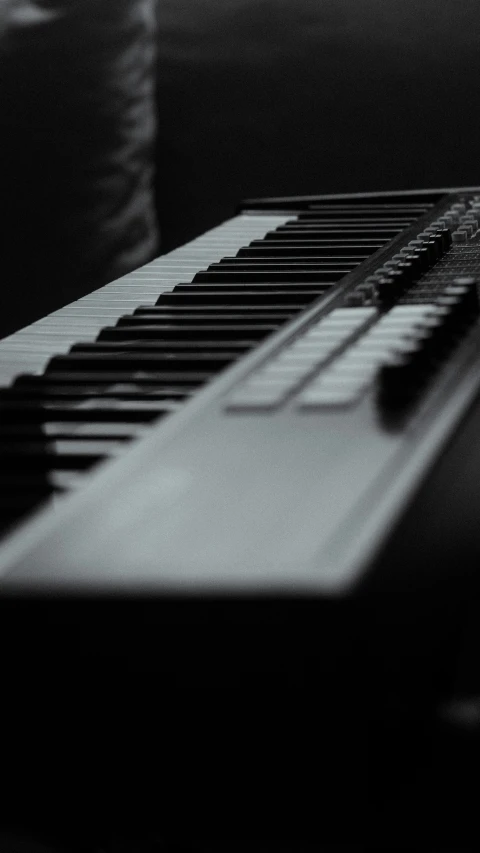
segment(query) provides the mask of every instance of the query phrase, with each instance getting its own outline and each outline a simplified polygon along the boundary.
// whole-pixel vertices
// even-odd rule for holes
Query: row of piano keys
[[[317,299],[430,208],[429,202],[399,205],[319,205],[298,215],[239,215],[190,243],[19,331],[0,342],[0,415],[0,509],[5,530],[46,500],[53,501],[88,481],[92,468],[125,452],[125,448],[168,414],[174,413],[202,387]]]

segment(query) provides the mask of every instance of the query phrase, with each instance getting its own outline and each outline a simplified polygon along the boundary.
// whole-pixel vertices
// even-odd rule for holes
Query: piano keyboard
[[[4,471],[0,507],[3,512],[3,525],[7,526],[40,503],[86,483],[85,468],[105,458],[112,458],[130,440],[141,436],[150,422],[173,412],[200,387],[210,374],[198,369],[181,375],[167,371],[166,381],[156,396],[154,385],[137,377],[133,383],[109,374],[107,369],[81,376],[77,372],[53,377],[43,375],[53,356],[62,356],[78,345],[93,342],[104,329],[112,327],[124,316],[136,311],[139,319],[139,307],[155,310],[155,304],[162,293],[170,293],[179,281],[190,282],[200,268],[219,261],[226,254],[235,253],[240,245],[263,237],[266,230],[273,229],[287,222],[287,217],[240,216],[217,227],[183,247],[157,259],[19,331],[0,342],[0,388],[10,388],[3,395],[1,435],[6,443],[7,452],[16,451],[17,466],[28,445],[35,450],[35,440],[49,441],[49,447],[56,456],[63,450],[66,470],[60,470],[53,464],[47,479],[43,470],[40,477]],[[35,414],[44,397],[47,385],[52,419],[41,419],[41,436]],[[191,306],[190,316],[207,326],[208,318],[197,304]],[[93,409],[99,398],[104,406],[115,404],[119,417],[113,411],[110,420],[103,408]],[[166,304],[166,323],[172,323],[172,310],[185,315],[180,306]],[[170,334],[169,352],[179,347]],[[77,460],[70,458],[69,449],[78,451]],[[38,455],[44,458],[47,448],[43,443]],[[286,316],[282,311],[273,321]],[[72,414],[72,409],[77,412],[76,421]],[[218,321],[218,313],[211,320]]]
[[[5,583],[121,584],[153,588],[300,589],[336,593],[354,586],[383,536],[476,392],[480,196],[474,190],[298,198],[247,202],[236,217],[184,246],[4,339],[0,344],[0,505],[7,534],[0,558]]]
[[[56,311],[21,330],[0,341],[0,386],[6,386],[22,373],[41,374],[53,354],[66,353],[70,347],[81,341],[93,341],[104,326],[116,323],[121,316],[133,311],[140,305],[153,306],[162,292],[170,291],[179,281],[191,281],[199,269],[219,261],[226,254],[233,254],[246,242],[262,238],[267,231],[285,223],[289,216],[240,216],[217,227],[186,245],[154,260],[141,268]]]

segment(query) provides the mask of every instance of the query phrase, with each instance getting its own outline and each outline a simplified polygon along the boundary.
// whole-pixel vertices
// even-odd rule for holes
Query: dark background
[[[404,0],[400,3],[372,0],[162,0],[158,1],[157,76],[156,203],[164,253],[233,215],[239,200],[252,196],[349,192],[479,184],[480,7],[477,0]],[[58,705],[47,726],[50,704],[41,715],[38,707],[52,694],[45,682],[35,685],[21,672],[27,686],[11,706],[23,705],[26,721],[14,721],[29,760],[28,772],[18,755],[8,778],[10,798],[19,809],[18,824],[27,823],[23,798],[38,806],[31,826],[64,824],[84,850],[97,818],[111,837],[110,821],[122,838],[127,824],[142,832],[145,811],[158,816],[158,834],[195,835],[199,830],[190,810],[188,827],[182,809],[186,778],[190,779],[190,804],[203,789],[211,760],[207,710],[202,713],[197,692],[187,697],[181,709],[157,706],[156,689],[164,687],[155,673],[139,687],[126,682],[124,673],[99,686],[94,702],[77,672],[61,683]],[[294,686],[292,697],[301,707],[294,718],[283,693],[271,694],[260,715],[258,705],[237,709],[239,689],[215,708],[231,729],[233,709],[264,744],[265,783],[257,765],[248,794],[265,814],[265,789],[277,819],[279,810],[295,838],[307,829],[302,799],[308,781],[301,763],[305,755],[327,798],[320,827],[317,823],[317,789],[309,789],[305,807],[318,834],[357,835],[355,822],[363,806],[365,781],[363,741],[355,739],[363,724],[361,710],[371,684],[354,683],[324,713],[323,725],[318,725],[317,707]],[[404,713],[388,714],[380,704],[375,739],[378,757],[372,772],[378,806],[378,849],[434,850],[459,850],[457,842],[470,821],[476,825],[475,786],[468,785],[479,759],[478,724],[473,744],[467,728],[454,735],[421,719],[413,698],[406,695]],[[13,158],[5,157],[6,126],[2,129],[3,170],[23,162],[23,199],[29,199],[30,222],[46,216],[34,188],[45,184],[27,116],[22,136],[7,139]],[[457,525],[463,524],[463,542],[476,530],[477,480],[473,475],[454,496]],[[32,265],[24,287],[38,286],[38,317],[60,306],[45,269],[56,257]],[[218,825],[218,799],[231,755],[216,759],[217,788],[206,820]],[[66,752],[53,761],[50,737],[62,721],[66,728]],[[151,799],[165,788],[159,804],[141,800],[150,783],[143,774],[146,755],[156,782]],[[235,819],[244,820],[245,799],[225,787],[223,809],[230,799]],[[177,716],[184,731],[182,757],[167,724]],[[82,758],[88,783],[63,784]],[[150,710],[148,719],[129,717],[129,699]],[[197,745],[196,774],[186,769],[190,741]],[[465,461],[476,436],[473,429],[458,452]],[[61,223],[61,208],[51,204],[51,232]],[[141,759],[138,767],[125,746],[126,731]],[[331,715],[340,734],[341,754],[328,726]],[[92,751],[91,730],[104,742],[100,755]],[[18,257],[31,248],[21,233],[17,235]],[[451,480],[438,476],[434,493],[441,495]],[[293,732],[294,756],[287,755],[285,734]],[[87,275],[78,287],[78,295],[94,287]],[[45,786],[48,766],[54,766],[55,786]],[[308,742],[307,724],[318,727],[318,739]],[[296,812],[289,798],[292,788],[299,790]],[[1,287],[8,292],[12,279],[5,273]],[[157,727],[156,744],[147,741],[153,725]],[[112,695],[111,706],[104,704],[101,690]],[[382,648],[384,629],[372,637]],[[82,731],[71,721],[84,715]],[[4,213],[8,223],[9,203],[3,195]],[[452,809],[452,787],[457,791],[456,809]],[[477,689],[478,680],[459,688]],[[135,812],[131,789],[138,789]],[[251,743],[244,762],[255,752]],[[238,755],[246,744],[236,741]],[[178,790],[177,810],[171,807]],[[423,818],[421,835],[415,825]],[[5,225],[3,251],[8,241]]]
[[[379,0],[198,0],[194,3],[164,0],[158,3],[158,129],[156,189],[164,252],[232,215],[236,205],[243,197],[476,185],[479,181],[480,6],[476,0],[455,0],[390,3]]]
[[[126,0],[6,0],[0,6],[0,197],[2,201],[0,319],[0,337],[21,327],[184,242],[233,215],[240,200],[249,197],[478,185],[480,42],[480,7],[477,0],[403,0],[402,4],[375,0]],[[155,211],[158,216],[162,239],[155,233]]]

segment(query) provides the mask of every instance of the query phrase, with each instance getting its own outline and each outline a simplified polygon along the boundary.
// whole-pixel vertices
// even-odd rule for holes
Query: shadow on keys
[[[1,495],[0,499],[1,521],[0,532],[5,535],[37,509],[48,504],[54,508],[57,499],[81,485],[87,471],[113,451],[113,442],[102,444],[102,437],[98,437],[98,425],[86,422],[85,411],[75,412],[75,407],[81,409],[81,397],[75,398],[67,387],[53,389],[41,384],[42,377],[24,377],[18,379],[11,387],[0,389],[0,471]]]
[[[1,531],[6,534],[38,508],[47,504],[54,508],[57,500],[81,487],[89,478],[91,470],[100,463],[113,458],[148,427],[148,422],[162,414],[158,409],[149,412],[139,399],[143,390],[132,380],[128,385],[114,382],[95,373],[87,376],[75,371],[60,370],[50,363],[43,375],[21,375],[7,388],[0,389],[0,433]]]

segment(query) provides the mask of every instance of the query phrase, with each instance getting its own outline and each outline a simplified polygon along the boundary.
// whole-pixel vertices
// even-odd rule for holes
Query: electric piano
[[[480,461],[478,395],[480,380],[480,187],[308,196],[245,201],[232,219],[183,246],[0,341],[0,473],[3,540],[0,550],[0,600],[7,669],[52,676],[81,660],[84,674],[96,668],[107,681],[113,671],[147,672],[169,690],[174,685],[246,690],[277,697],[277,711],[290,687],[309,696],[303,719],[311,727],[320,707],[330,720],[345,713],[345,697],[355,695],[356,715],[366,695],[375,709],[414,706],[420,716],[459,689],[476,692],[474,667],[467,661],[476,604],[479,555]]]

